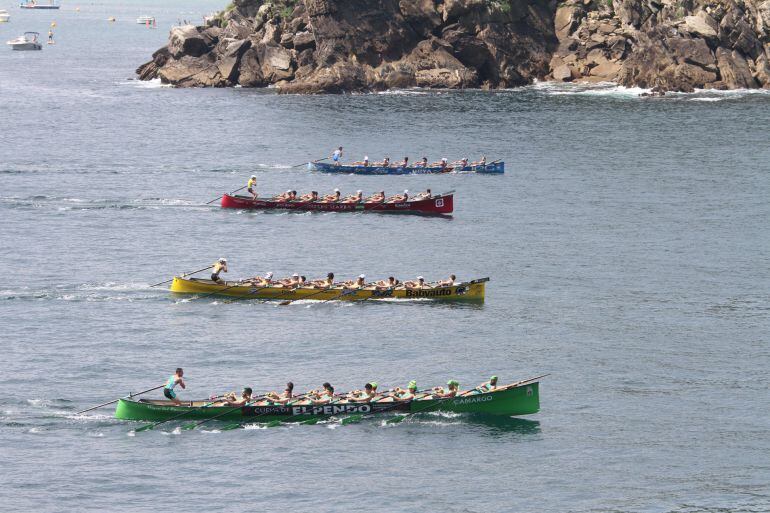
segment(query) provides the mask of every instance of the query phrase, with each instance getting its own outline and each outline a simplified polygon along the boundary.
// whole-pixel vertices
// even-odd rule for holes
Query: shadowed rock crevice
[[[171,30],[168,44],[153,54],[153,59],[136,70],[141,79],[159,78],[164,82],[183,87],[275,86],[283,93],[335,93],[412,87],[443,88],[502,88],[526,85],[537,79],[589,82],[613,81],[624,85],[683,91],[704,88],[770,87],[770,0],[563,0],[376,0],[237,0],[204,26],[180,26]]]

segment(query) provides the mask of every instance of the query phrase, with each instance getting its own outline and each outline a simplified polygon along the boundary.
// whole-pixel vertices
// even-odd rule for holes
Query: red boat
[[[232,195],[225,193],[222,197],[221,204],[223,208],[248,209],[279,209],[305,211],[398,213],[432,215],[445,215],[453,213],[453,191],[446,193],[416,200],[410,199],[404,202],[392,203],[367,203],[361,202],[353,203],[310,201],[279,201],[268,199],[253,199],[249,196]]]

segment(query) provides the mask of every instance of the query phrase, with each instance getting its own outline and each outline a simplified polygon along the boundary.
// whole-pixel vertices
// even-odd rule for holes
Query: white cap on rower
[[[335,194],[336,192],[340,192],[341,191],[337,188],[334,189]]]
[[[419,276],[418,275],[417,280],[424,280],[424,277],[423,276]]]
[[[408,190],[404,190],[404,194],[407,194],[408,192]]]
[[[362,192],[362,190],[357,190],[357,194],[361,194]]]
[[[299,277],[298,273],[295,273],[291,276],[294,277]]]
[[[368,161],[369,159],[368,155],[365,155],[364,158],[365,161]]]
[[[273,273],[272,272],[268,272],[265,276],[266,279],[269,279],[273,277]]]
[[[441,161],[443,162],[447,162],[447,158],[442,158]]]
[[[291,193],[291,190],[287,190],[286,193]]]
[[[357,278],[361,279],[365,279],[365,276],[366,275],[362,274]]]
[[[225,263],[228,261],[224,258],[220,258],[219,261],[221,263]]]
[[[257,178],[256,175],[252,175],[251,177],[252,179],[256,179]]]

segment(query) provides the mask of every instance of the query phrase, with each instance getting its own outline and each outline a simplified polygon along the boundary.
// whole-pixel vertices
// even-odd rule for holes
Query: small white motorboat
[[[136,23],[145,25],[149,24],[150,25],[154,25],[155,23],[155,17],[146,15],[142,15],[137,18]]]
[[[7,44],[11,46],[13,50],[42,50],[42,45],[39,41],[39,33],[35,32],[25,32],[23,36],[20,36],[15,39],[8,41]]]
[[[10,15],[7,10],[0,10],[0,22],[9,22],[10,20]]]

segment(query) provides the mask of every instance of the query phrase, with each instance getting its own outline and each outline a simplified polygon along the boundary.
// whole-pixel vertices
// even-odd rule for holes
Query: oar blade
[[[182,430],[191,430],[195,429],[198,425],[198,423],[191,423],[181,427]]]
[[[230,424],[221,428],[220,427],[220,431],[226,431],[238,429],[244,426],[241,425],[243,424],[237,423],[233,423],[235,424]]]
[[[363,418],[363,415],[353,415],[346,417],[341,420],[341,425],[346,425],[360,422]]]
[[[280,420],[275,420],[267,423],[266,422],[266,427],[269,428],[277,427],[283,424],[282,423]]]
[[[304,425],[314,425],[318,423],[321,419],[317,417],[315,418],[308,419],[300,422],[299,423],[299,424]]]
[[[409,415],[399,415],[397,416],[392,418],[385,421],[386,424],[394,424],[399,423],[406,419]]]
[[[140,432],[148,430],[152,430],[155,426],[155,424],[147,424],[147,425],[134,429],[134,432]]]

